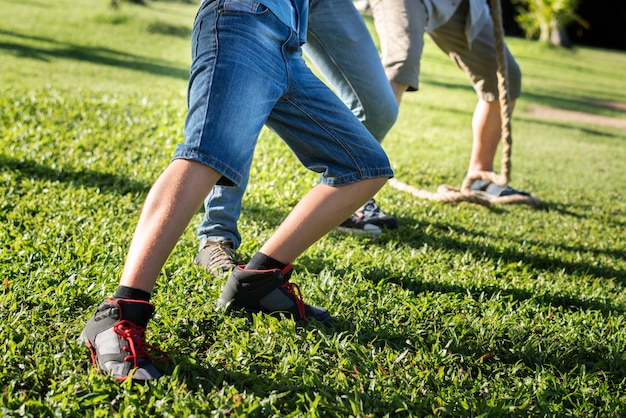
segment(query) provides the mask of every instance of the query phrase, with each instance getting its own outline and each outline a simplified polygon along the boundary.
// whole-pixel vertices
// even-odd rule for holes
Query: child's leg
[[[294,260],[311,245],[344,220],[373,195],[386,183],[387,177],[364,180],[343,186],[335,187],[319,184],[305,195],[259,251],[285,264],[289,264]]]
[[[219,179],[221,174],[209,167],[197,162],[181,159],[175,159],[166,169],[154,184],[147,197],[128,252],[121,280],[120,285],[143,290],[150,293],[162,268],[174,247],[190,221],[202,203],[203,199]]]
[[[387,177],[360,180],[347,185],[334,187],[322,184],[315,186],[294,208],[285,220],[246,267],[238,266],[232,272],[222,290],[218,304],[223,307],[236,310],[242,309],[253,312],[284,313],[297,319],[315,319],[321,322],[331,321],[331,316],[327,309],[305,304],[298,286],[289,281],[292,269],[291,262],[312,244],[338,224],[380,189],[386,183]]]
[[[166,169],[154,184],[148,195],[133,237],[124,268],[121,282],[115,297],[108,299],[102,303],[84,328],[80,338],[90,349],[93,362],[106,373],[121,381],[132,375],[132,380],[149,380],[158,378],[160,374],[153,364],[144,336],[145,329],[154,311],[154,307],[148,301],[150,295],[160,271],[179,238],[206,195],[221,176],[217,171],[202,164],[188,160],[176,159]]]
[[[177,146],[175,159],[155,183],[147,198],[128,253],[120,285],[114,297],[102,303],[83,330],[82,338],[90,348],[92,359],[103,371],[123,380],[133,373],[133,379],[148,380],[159,376],[146,349],[144,337],[145,328],[154,309],[149,302],[150,294],[162,267],[191,218],[213,186],[222,178],[225,184],[235,185],[241,182],[242,168],[251,158],[259,132],[277,100],[283,96],[287,83],[287,74],[281,46],[283,41],[290,39],[291,31],[260,3],[228,1],[204,1],[194,23],[192,39],[192,63],[188,94],[189,110],[185,124],[185,141]]]
[[[238,267],[233,270],[222,290],[218,304],[231,309],[270,313],[285,313],[297,319],[315,319],[322,322],[330,321],[330,313],[326,309],[304,304],[297,286],[289,281],[291,270],[290,263],[313,243],[344,220],[376,193],[393,174],[387,157],[377,141],[327,86],[314,76],[301,58],[298,45],[289,45],[294,49],[286,48],[289,54],[290,75],[289,90],[275,105],[266,123],[271,128],[285,141],[303,164],[314,171],[322,173],[322,184],[315,186],[298,204],[269,240],[245,267]]]

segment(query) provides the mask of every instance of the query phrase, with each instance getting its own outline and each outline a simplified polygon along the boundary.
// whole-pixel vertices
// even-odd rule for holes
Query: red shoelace
[[[141,327],[127,320],[122,320],[115,324],[113,328],[114,332],[120,336],[124,340],[128,342],[128,346],[123,347],[123,350],[129,352],[130,354],[124,357],[124,361],[133,361],[133,367],[137,369],[139,359],[143,358],[147,358],[153,361],[161,363],[168,361],[168,357],[166,353],[154,346],[146,343],[144,335],[146,329],[145,327]],[[148,350],[159,354],[161,357],[155,357],[148,352]]]
[[[280,287],[287,290],[294,298],[299,315],[301,320],[306,320],[305,303],[304,305],[303,296],[301,290],[297,284],[287,281],[285,281]]]

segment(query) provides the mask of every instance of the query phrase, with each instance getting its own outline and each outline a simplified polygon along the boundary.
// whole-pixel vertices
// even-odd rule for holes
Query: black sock
[[[140,289],[124,286],[120,285],[114,294],[113,299],[131,299],[145,301],[149,301],[151,296],[149,292],[144,291]]]
[[[286,265],[275,259],[260,252],[257,252],[250,260],[245,267],[246,270],[268,270],[277,269],[281,270],[285,268]]]

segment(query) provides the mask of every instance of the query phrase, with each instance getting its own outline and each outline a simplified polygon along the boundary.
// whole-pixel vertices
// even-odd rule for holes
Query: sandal
[[[478,179],[473,182],[470,187],[470,190],[479,195],[482,195],[488,198],[493,198],[518,195],[523,196],[530,196],[530,194],[510,187],[511,186],[501,186],[487,180],[482,180]]]

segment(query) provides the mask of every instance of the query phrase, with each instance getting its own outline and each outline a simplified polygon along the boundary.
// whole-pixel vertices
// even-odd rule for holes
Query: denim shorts
[[[352,183],[366,178],[389,177],[393,175],[388,159],[380,145],[338,97],[312,73],[303,60],[297,33],[283,23],[266,7],[252,0],[205,0],[195,19],[192,35],[192,62],[188,91],[188,113],[185,124],[185,141],[177,146],[174,158],[194,160],[211,167],[223,175],[218,184],[235,185],[240,183],[253,154],[258,136],[265,123],[287,143],[305,167],[322,174],[322,183],[333,186]]]

